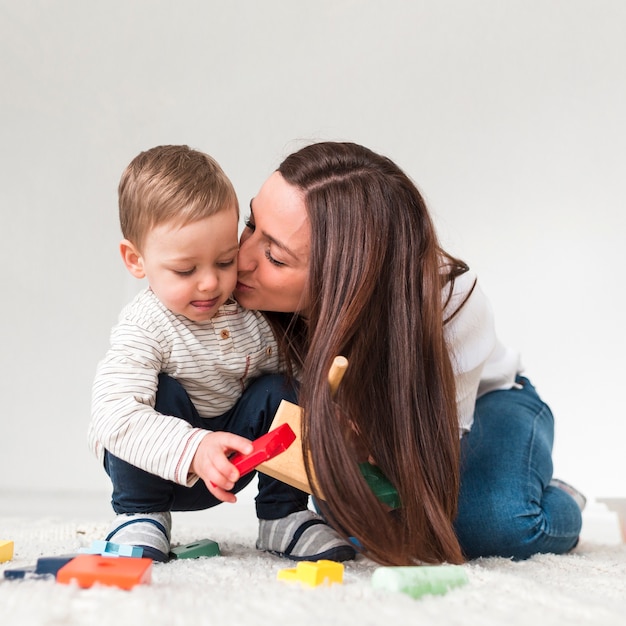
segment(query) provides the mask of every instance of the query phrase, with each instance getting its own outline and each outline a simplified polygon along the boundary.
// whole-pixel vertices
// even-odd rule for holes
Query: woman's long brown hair
[[[309,453],[307,469],[314,467],[319,490],[314,494],[327,521],[347,537],[357,537],[365,555],[382,564],[459,563],[464,560],[453,528],[459,487],[459,433],[453,370],[444,338],[443,309],[456,277],[468,267],[441,250],[430,215],[416,186],[392,161],[356,144],[327,142],[310,145],[287,157],[278,169],[286,181],[303,191],[311,229],[311,255],[307,288],[310,305],[306,322],[296,315],[268,315],[291,362],[300,368],[301,390],[298,402],[303,409],[303,446]],[[357,464],[369,458],[383,471],[396,488],[403,506],[392,512],[377,499],[361,475]],[[345,355],[350,363],[336,396],[331,397],[327,376],[334,356]]]

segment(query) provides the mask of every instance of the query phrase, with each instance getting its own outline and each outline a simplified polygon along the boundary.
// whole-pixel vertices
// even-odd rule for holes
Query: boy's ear
[[[145,277],[145,273],[143,265],[143,259],[140,253],[132,242],[124,238],[120,244],[120,252],[124,263],[130,273],[135,277],[141,279]]]

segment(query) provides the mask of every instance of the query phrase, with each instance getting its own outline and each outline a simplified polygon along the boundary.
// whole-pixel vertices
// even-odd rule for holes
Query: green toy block
[[[400,508],[401,504],[397,491],[393,485],[382,472],[380,468],[368,462],[359,464],[359,468],[363,476],[371,489],[381,502],[388,505],[392,509]]]
[[[209,539],[205,539],[185,545],[172,548],[171,553],[171,557],[178,559],[208,557],[220,556],[221,553],[217,542]]]

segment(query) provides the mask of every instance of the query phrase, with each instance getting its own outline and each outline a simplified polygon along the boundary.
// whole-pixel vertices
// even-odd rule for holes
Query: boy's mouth
[[[202,310],[208,310],[214,308],[217,303],[219,302],[219,298],[214,298],[209,300],[196,300],[191,302],[191,305],[195,308]]]

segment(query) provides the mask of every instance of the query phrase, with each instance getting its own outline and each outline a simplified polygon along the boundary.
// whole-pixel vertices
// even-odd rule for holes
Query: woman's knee
[[[515,507],[510,500],[503,507],[503,502],[483,502],[480,510],[460,511],[456,524],[457,533],[462,549],[468,559],[495,556],[523,560],[540,553],[548,553],[561,554],[569,551],[576,545],[581,528],[581,519],[580,511],[573,501],[550,497],[548,491],[541,502],[520,502]]]

